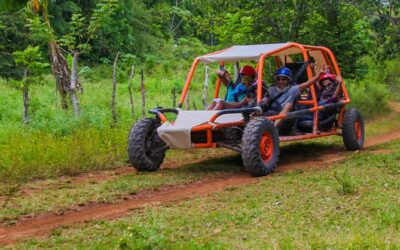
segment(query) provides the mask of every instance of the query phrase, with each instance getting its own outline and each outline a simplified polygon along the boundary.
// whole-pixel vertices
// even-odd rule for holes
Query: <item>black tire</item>
[[[237,145],[241,143],[243,134],[243,128],[239,127],[231,127],[223,130],[224,134],[224,142],[228,144],[235,145]]]
[[[279,145],[279,137],[277,129],[272,122],[264,118],[259,117],[253,119],[246,125],[242,140],[242,159],[245,170],[253,176],[264,176],[269,174],[276,166],[279,159],[280,150]],[[264,144],[264,148],[260,146]]]
[[[364,124],[363,119],[360,112],[356,108],[352,108],[344,112],[344,115],[342,129],[342,135],[344,144],[347,150],[353,151],[358,150],[363,146],[364,142],[365,135]]]
[[[141,171],[155,171],[159,169],[164,159],[167,146],[165,142],[161,140],[157,133],[157,129],[161,124],[152,118],[145,118],[138,121],[132,126],[129,136],[128,147],[128,152],[129,160],[132,165],[136,170]]]

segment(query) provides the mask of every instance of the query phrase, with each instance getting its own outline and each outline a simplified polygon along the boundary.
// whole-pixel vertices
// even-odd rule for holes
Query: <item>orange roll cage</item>
[[[304,110],[291,112],[284,114],[280,114],[272,116],[264,116],[264,118],[273,121],[286,118],[295,115],[300,115],[307,112],[313,114],[313,126],[312,133],[307,133],[299,135],[283,136],[279,137],[281,142],[297,140],[301,140],[338,134],[337,128],[341,128],[346,104],[350,103],[350,99],[344,81],[341,85],[341,93],[343,93],[343,98],[335,105],[340,107],[336,126],[329,132],[318,132],[318,111],[325,109],[328,106],[319,106],[314,85],[310,85],[311,100],[301,100],[297,102],[304,105],[312,106]],[[286,50],[294,48],[298,49],[302,55],[304,62],[309,62],[309,51],[320,51],[324,57],[325,61],[331,63],[332,69],[336,75],[340,76],[341,74],[335,58],[332,52],[327,47],[304,45],[291,42],[284,46],[266,53],[260,54],[257,64],[258,79],[257,92],[257,106],[252,109],[252,116],[262,116],[261,109],[263,73],[264,67],[264,62],[266,58],[273,56],[277,68],[280,66],[278,56]],[[200,148],[213,148],[219,146],[213,140],[213,132],[211,131],[234,126],[243,126],[245,121],[241,121],[230,123],[217,123],[214,121],[219,117],[227,112],[219,112],[210,119],[207,124],[199,125],[192,128],[192,132],[206,132],[206,143],[195,143],[193,147]],[[200,59],[196,58],[193,62],[187,78],[179,101],[178,108],[182,107],[195,71]],[[215,93],[213,98],[218,98],[220,90],[221,82],[219,78],[217,78]],[[313,75],[310,65],[307,65],[306,72],[308,79],[312,79]],[[160,112],[155,111],[162,122],[168,121],[165,115]],[[227,111],[233,113],[238,113],[244,111],[241,109],[233,109]],[[227,50],[225,49],[207,55],[212,55]],[[224,66],[224,61],[219,64]]]

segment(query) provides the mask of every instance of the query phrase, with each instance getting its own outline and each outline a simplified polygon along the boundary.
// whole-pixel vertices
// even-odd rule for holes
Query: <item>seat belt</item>
[[[298,85],[297,80],[304,71],[309,64],[311,63],[310,61],[306,61],[299,69],[296,73],[294,77],[293,76],[293,81],[297,86],[297,83]]]
[[[287,92],[289,90],[284,91],[286,92],[282,92],[280,93],[272,99],[271,100],[266,106],[266,110],[264,112],[268,111],[269,109],[276,100],[280,98],[283,94]]]

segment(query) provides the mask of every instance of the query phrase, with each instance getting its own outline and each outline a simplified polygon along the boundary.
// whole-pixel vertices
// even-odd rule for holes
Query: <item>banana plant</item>
[[[53,75],[56,81],[56,88],[61,98],[61,105],[64,110],[68,109],[67,97],[69,89],[69,83],[71,74],[68,65],[67,61],[62,54],[59,46],[57,42],[49,19],[48,10],[49,0],[2,0],[0,3],[0,11],[13,11],[21,9],[25,6],[27,10],[37,15],[42,17],[44,22],[47,27],[48,37],[48,43],[50,54],[50,61],[52,68]]]

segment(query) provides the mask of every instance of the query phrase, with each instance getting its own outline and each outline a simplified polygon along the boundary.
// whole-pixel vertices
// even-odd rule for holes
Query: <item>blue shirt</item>
[[[238,102],[242,100],[246,97],[247,92],[247,88],[241,83],[235,85],[231,83],[229,83],[227,87],[227,93],[225,99],[226,102]]]

